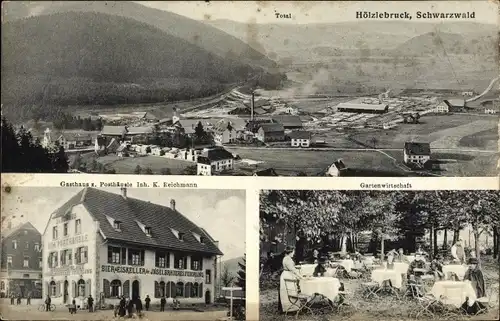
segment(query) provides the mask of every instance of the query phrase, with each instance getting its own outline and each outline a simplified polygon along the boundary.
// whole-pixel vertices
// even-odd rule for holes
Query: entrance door
[[[64,290],[63,294],[64,294],[63,300],[64,304],[66,304],[68,300],[68,293],[69,283],[66,279],[64,282]]]
[[[131,296],[132,300],[135,300],[139,297],[140,293],[140,289],[139,282],[140,281],[136,280],[132,282],[132,294]]]
[[[205,304],[210,304],[211,302],[211,297],[210,292],[208,289],[205,293]]]

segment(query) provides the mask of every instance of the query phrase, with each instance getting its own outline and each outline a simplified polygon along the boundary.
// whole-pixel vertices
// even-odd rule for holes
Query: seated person
[[[409,276],[408,281],[408,285],[409,291],[407,291],[407,294],[411,294],[414,297],[422,297],[423,295],[422,291],[421,290],[421,283],[422,285],[421,279],[417,279],[414,274],[410,275]]]
[[[315,268],[313,274],[314,277],[323,277],[326,271],[326,266],[325,268],[326,260],[324,257],[320,257],[318,261],[318,263]]]
[[[481,270],[478,265],[478,260],[475,258],[470,258],[468,261],[469,267],[465,274],[464,279],[470,281],[473,288],[476,293],[476,298],[481,298],[486,296],[485,288],[485,284],[483,274]],[[476,314],[481,309],[485,309],[482,303],[477,301],[470,307],[467,301],[462,304],[462,309],[468,314]]]
[[[417,268],[420,269],[425,269],[425,262],[423,259],[422,255],[417,253],[415,256],[415,260],[410,263],[407,274],[407,277],[409,280],[411,275],[415,276],[417,279],[425,273],[421,272],[416,272],[413,270]]]
[[[442,258],[439,256],[438,256],[431,262],[430,269],[429,273],[434,275],[435,280],[443,280],[444,278],[444,274],[442,270],[443,265],[442,262]]]

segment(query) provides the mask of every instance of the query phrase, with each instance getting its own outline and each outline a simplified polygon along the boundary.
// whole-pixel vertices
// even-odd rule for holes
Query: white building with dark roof
[[[69,304],[74,297],[78,305],[83,307],[89,295],[93,296],[96,303],[117,304],[120,296],[143,299],[149,294],[153,304],[158,303],[161,297],[176,298],[182,303],[198,303],[213,302],[217,260],[217,256],[222,255],[217,244],[205,230],[196,225],[180,213],[175,207],[175,200],[171,200],[170,207],[128,197],[126,188],[122,188],[122,195],[92,188],[87,188],[82,190],[51,215],[42,238],[43,245],[43,296],[50,295],[54,304]]]
[[[210,176],[221,172],[226,170],[230,170],[234,169],[234,158],[233,154],[226,150],[222,147],[213,147],[211,148],[207,148],[202,150],[201,154],[197,158],[197,175]]]
[[[408,164],[410,163],[423,165],[430,160],[431,156],[431,152],[430,143],[408,142],[404,143],[404,162]]]
[[[291,146],[294,147],[309,147],[311,144],[311,138],[312,136],[310,132],[306,131],[292,131],[289,135],[289,136],[291,140]]]

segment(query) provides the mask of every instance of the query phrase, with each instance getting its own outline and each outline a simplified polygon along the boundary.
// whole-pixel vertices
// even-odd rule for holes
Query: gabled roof
[[[406,142],[404,146],[404,148],[405,152],[409,155],[430,155],[431,153],[430,144],[428,143],[407,142]]]
[[[14,228],[8,230],[6,229],[2,229],[2,239],[6,239],[12,236],[13,236],[18,232],[22,230],[33,230],[33,232],[37,233],[41,235],[41,234],[30,222],[26,222],[14,227]]]
[[[302,121],[299,116],[289,115],[276,115],[271,118],[274,122],[282,124],[285,127],[302,127]]]
[[[202,244],[193,236],[192,232],[201,235],[208,234],[176,210],[169,207],[129,197],[92,188],[85,188],[79,192],[53,213],[52,219],[63,216],[74,206],[82,204],[99,224],[102,233],[106,239],[122,242],[171,250],[201,252],[209,254],[222,255],[222,254],[210,237]],[[120,231],[116,231],[110,223],[108,217],[121,222]],[[151,228],[151,236],[147,236],[141,229],[137,221]],[[182,242],[173,233],[172,229],[185,233]]]
[[[125,134],[126,132],[127,134],[127,130],[125,126],[104,126],[102,129],[101,134],[104,135],[120,136]]]
[[[262,123],[260,126],[265,133],[278,132],[284,132],[284,126],[280,123]]]
[[[345,170],[347,168],[341,159],[338,160],[333,162],[334,163],[330,166],[334,166],[337,170],[341,171],[339,170]]]
[[[256,176],[279,176],[274,169],[275,168],[266,168],[268,169],[257,170],[253,172],[253,175]]]
[[[223,148],[219,147],[213,147],[215,148],[211,148],[203,150],[201,154],[198,158],[199,162],[203,163],[207,160],[211,162],[212,161],[216,161],[228,159],[232,159],[234,158],[233,154]]]
[[[58,137],[58,140],[62,138],[66,139],[66,141],[85,141],[92,140],[97,136],[89,133],[79,133],[71,132],[67,132],[62,134]]]
[[[130,135],[149,134],[153,132],[153,127],[151,126],[143,126],[141,127],[128,127],[127,130],[127,134]]]
[[[446,100],[442,100],[450,107],[461,107],[461,108],[465,107],[465,99],[448,99]]]
[[[289,135],[290,138],[293,139],[311,139],[311,133],[308,131],[292,131]]]

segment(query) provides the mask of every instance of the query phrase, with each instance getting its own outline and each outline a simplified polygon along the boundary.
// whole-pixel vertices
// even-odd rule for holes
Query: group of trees
[[[61,130],[66,129],[81,129],[85,131],[101,131],[103,126],[103,121],[99,118],[93,119],[90,117],[82,118],[79,116],[75,117],[70,114],[61,112],[56,115],[52,119],[53,125],[55,129]]]
[[[358,249],[360,238],[367,232],[372,232],[368,252],[385,252],[384,247],[388,240],[410,252],[415,252],[418,240],[425,235],[429,235],[428,247],[431,256],[435,256],[441,250],[438,246],[437,237],[439,230],[444,232],[444,247],[448,242],[447,231],[453,231],[452,243],[458,240],[459,232],[467,226],[471,227],[474,235],[476,256],[480,258],[480,245],[478,241],[482,233],[493,232],[494,256],[498,258],[500,226],[500,193],[496,191],[414,191],[410,192],[394,191],[286,191],[263,191],[260,197],[260,236],[262,242],[287,242],[287,234],[291,232],[296,233],[296,259],[301,260],[308,244],[320,242],[327,244],[335,244],[343,251],[354,251]],[[269,230],[278,223],[285,226],[284,231],[279,232],[273,240],[269,240]]]
[[[2,165],[2,172],[24,173],[28,172],[33,173],[65,173],[69,170],[68,159],[62,146],[56,147],[52,149],[46,149],[42,147],[39,141],[34,139],[30,132],[22,127],[16,131],[13,126],[9,123],[5,117],[1,118],[1,143]]]
[[[193,147],[200,144],[210,144],[214,141],[212,135],[204,129],[202,122],[198,122],[195,128],[195,132],[192,137],[182,133],[182,132],[171,133],[167,132],[160,132],[158,128],[154,129],[153,135],[144,138],[144,143],[164,147],[189,148]],[[135,142],[141,142],[136,137]]]

